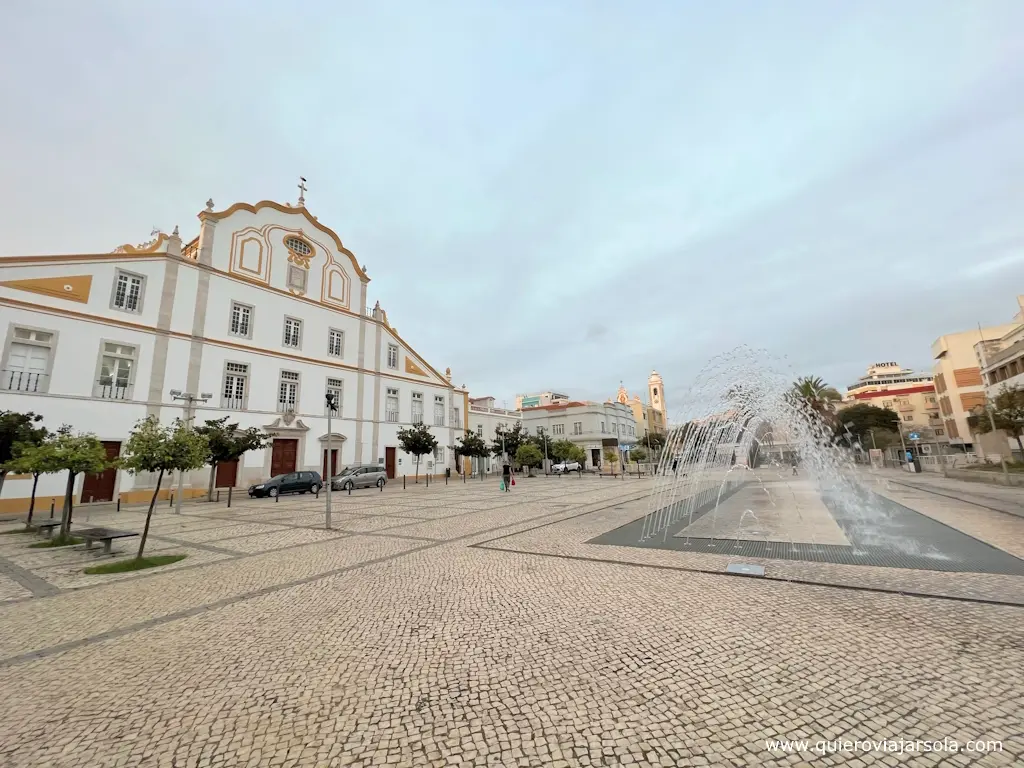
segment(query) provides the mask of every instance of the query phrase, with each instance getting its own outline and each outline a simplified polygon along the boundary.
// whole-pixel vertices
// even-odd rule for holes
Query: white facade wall
[[[324,396],[329,378],[342,384],[341,411],[332,418],[332,448],[338,451],[337,465],[384,462],[393,450],[395,477],[416,472],[415,462],[398,448],[397,431],[412,424],[412,392],[423,394],[423,417],[442,448],[441,462],[425,456],[419,471],[440,472],[453,465],[451,447],[463,425],[452,425],[453,406],[462,408],[464,395],[426,363],[391,328],[383,311],[365,311],[367,279],[331,231],[326,231],[303,210],[262,203],[252,208],[238,205],[221,214],[204,211],[198,245],[183,259],[179,238],[162,236],[153,251],[75,256],[0,258],[0,339],[4,340],[0,385],[0,409],[39,412],[50,430],[66,424],[107,441],[123,443],[135,423],[151,413],[167,423],[185,412],[169,393],[172,389],[213,396],[195,408],[196,423],[225,416],[243,428],[255,426],[274,434],[275,441],[298,440],[294,469],[322,469],[327,430]],[[25,357],[13,353],[16,333],[34,330],[51,335],[45,345],[48,363],[28,388],[25,371],[5,371]],[[99,385],[104,343],[131,350],[130,376],[116,394]],[[271,475],[273,447],[244,456],[235,482],[240,488]],[[111,306],[119,269],[144,281],[133,312]],[[245,390],[242,406],[224,397],[227,364],[245,365]],[[278,402],[282,371],[298,374],[298,391],[293,413]],[[31,481],[8,478],[0,502],[29,496]],[[118,473],[114,494],[145,487],[151,480]],[[39,496],[62,494],[66,478],[44,475],[38,489]],[[232,332],[232,303],[250,308],[246,333]],[[299,346],[284,345],[285,317],[301,320]],[[388,421],[385,395],[389,387],[399,390],[399,421]],[[305,267],[284,242],[293,235],[309,245]],[[344,333],[341,356],[328,354],[329,329]],[[187,478],[187,485],[206,489],[208,467]],[[442,425],[435,425],[434,397],[443,397]],[[395,368],[387,368],[389,343],[399,350]],[[299,291],[288,281],[302,268],[305,284]]]
[[[469,411],[469,430],[481,436],[489,447],[494,444],[497,429],[500,425],[506,429],[512,429],[523,421],[521,412],[512,410],[475,405],[471,403]],[[491,456],[482,459],[483,471],[488,472],[496,472],[500,470],[502,459]],[[480,470],[480,460],[474,459],[472,465],[474,473]]]
[[[522,411],[524,424],[532,436],[538,434],[538,428],[543,428],[553,441],[566,439],[578,445],[587,452],[587,467],[599,467],[603,465],[605,450],[620,450],[622,446],[631,445],[638,443],[635,420],[630,406],[617,402],[570,404],[566,406],[552,406],[536,408],[527,408]]]

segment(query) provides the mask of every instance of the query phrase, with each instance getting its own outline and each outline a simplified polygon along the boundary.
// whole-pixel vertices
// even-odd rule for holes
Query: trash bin
[[[450,479],[451,473],[451,469],[450,467],[446,467],[445,472],[446,479]]]

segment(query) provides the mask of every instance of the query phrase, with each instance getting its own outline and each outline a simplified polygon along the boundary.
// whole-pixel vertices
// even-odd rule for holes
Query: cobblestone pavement
[[[334,531],[324,531],[321,498],[188,506],[181,517],[160,509],[153,520],[153,551],[187,553],[186,561],[164,569],[99,578],[80,573],[96,557],[76,550],[27,550],[28,535],[0,536],[0,597],[11,595],[0,607],[0,766],[474,766],[1019,765],[1024,759],[1024,611],[1017,607],[686,571],[685,553],[642,551],[648,562],[584,542],[634,510],[651,488],[649,480],[538,478],[519,482],[513,494],[497,493],[496,482],[359,493],[337,499]],[[766,739],[819,739],[1001,740],[1003,751],[980,753],[855,751],[833,755],[766,750]],[[975,525],[974,535],[1018,536],[1017,529],[987,527],[951,502],[934,513],[950,525]],[[140,512],[94,514],[89,522],[138,529]]]

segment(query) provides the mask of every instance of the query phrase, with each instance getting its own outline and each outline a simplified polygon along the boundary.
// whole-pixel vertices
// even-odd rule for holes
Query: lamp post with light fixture
[[[201,393],[200,396],[174,389],[169,392],[173,400],[184,402],[185,416],[184,422],[187,427],[191,427],[195,412],[195,403],[205,403],[213,398],[213,393]],[[178,473],[177,488],[175,498],[175,514],[181,514],[181,503],[183,492],[183,473],[180,469]]]

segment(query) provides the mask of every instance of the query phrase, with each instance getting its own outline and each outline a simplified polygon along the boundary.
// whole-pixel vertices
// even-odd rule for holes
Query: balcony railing
[[[33,372],[9,370],[2,370],[0,374],[0,389],[9,391],[28,392],[46,392],[47,375]]]
[[[224,397],[222,399],[222,408],[237,411],[244,410],[244,398]]]
[[[397,423],[399,420],[399,416],[398,411],[390,411],[390,410],[386,412],[386,421],[388,422]]]
[[[126,382],[109,379],[98,381],[95,392],[96,396],[104,399],[121,400],[129,399],[129,393],[130,385]]]

